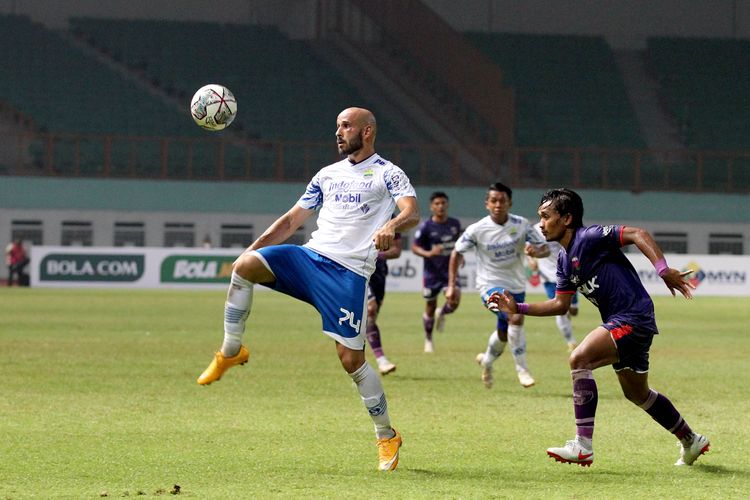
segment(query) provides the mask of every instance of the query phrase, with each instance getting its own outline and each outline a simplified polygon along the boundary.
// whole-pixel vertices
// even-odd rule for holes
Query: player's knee
[[[365,360],[364,351],[357,351],[349,349],[339,349],[339,358],[343,368],[349,373],[353,373],[359,369],[364,364]]]
[[[623,387],[623,393],[626,399],[638,406],[640,406],[645,403],[648,397],[649,393],[648,386],[644,389],[640,388],[627,387]]]
[[[254,283],[263,283],[273,279],[273,275],[262,263],[256,256],[251,253],[244,253],[235,260],[233,267],[233,271],[243,278]]]
[[[592,369],[591,364],[588,358],[583,350],[578,347],[569,355],[569,365],[571,370]]]
[[[367,305],[367,310],[368,322],[370,322],[374,321],[377,317],[379,311],[379,307],[376,301],[372,300],[374,301],[369,301]]]

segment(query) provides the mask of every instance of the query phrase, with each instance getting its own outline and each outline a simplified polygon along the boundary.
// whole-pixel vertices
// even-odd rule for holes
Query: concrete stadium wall
[[[252,224],[255,237],[295,202],[304,190],[305,184],[274,184],[270,183],[73,179],[25,177],[0,177],[0,246],[10,242],[13,220],[42,220],[45,245],[60,245],[63,221],[86,221],[92,224],[94,246],[112,246],[115,222],[143,222],[145,230],[145,246],[158,247],[164,244],[165,223],[193,223],[196,247],[207,234],[216,245],[220,241],[221,224]],[[688,236],[688,254],[707,254],[710,233],[742,233],[745,254],[750,254],[750,197],[738,195],[669,193],[644,193],[636,195],[628,192],[581,190],[586,209],[584,219],[586,223],[617,223],[643,227],[652,232],[685,232]],[[485,189],[443,186],[418,186],[417,190],[423,217],[429,214],[428,201],[431,191],[442,190],[450,196],[450,213],[467,225],[487,215],[484,206]],[[519,189],[514,191],[513,213],[533,219],[543,190]],[[305,238],[316,228],[313,220],[304,229]],[[2,269],[0,277],[5,277],[6,270]]]

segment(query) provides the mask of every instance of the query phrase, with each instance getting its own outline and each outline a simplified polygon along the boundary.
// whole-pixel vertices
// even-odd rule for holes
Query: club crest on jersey
[[[367,169],[363,174],[364,177],[367,178],[371,177],[374,175],[374,171],[371,169]]]
[[[580,262],[578,258],[574,256],[571,260],[572,267],[577,270],[580,269]]]

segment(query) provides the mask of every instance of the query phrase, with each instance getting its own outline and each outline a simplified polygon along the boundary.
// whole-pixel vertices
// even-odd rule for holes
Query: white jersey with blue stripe
[[[557,266],[558,256],[562,247],[558,242],[552,241],[545,242],[550,250],[549,256],[540,258],[537,259],[538,271],[544,282],[550,282],[555,283],[557,278]],[[533,227],[539,234],[539,235],[543,237],[539,223],[536,223]]]
[[[303,208],[320,210],[317,221],[318,227],[305,246],[318,253],[325,256],[358,274],[367,278],[374,272],[377,253],[373,240],[374,233],[390,219],[396,208],[396,199],[407,196],[417,197],[415,191],[403,170],[376,153],[361,162],[353,165],[348,158],[323,168],[310,181],[303,196],[296,203]]]
[[[501,287],[514,294],[525,292],[526,275],[524,264],[524,250],[526,242],[536,245],[540,245],[546,243],[544,238],[535,231],[527,219],[510,213],[505,224],[497,224],[488,216],[467,227],[465,231],[456,243],[455,250],[462,254],[473,249],[476,253],[477,261],[476,284],[479,291],[483,293],[490,288]]]

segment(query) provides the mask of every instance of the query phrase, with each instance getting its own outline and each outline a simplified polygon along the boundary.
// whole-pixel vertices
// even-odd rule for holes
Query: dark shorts
[[[620,371],[624,369],[629,369],[637,373],[647,373],[649,369],[649,351],[655,332],[627,324],[621,324],[607,323],[602,326],[609,331],[612,338],[616,344],[619,360],[611,366],[616,371]]]
[[[368,295],[368,301],[375,300],[379,307],[382,305],[384,298],[386,286],[386,274],[377,270],[371,275],[369,282]]]
[[[428,301],[432,301],[436,300],[442,291],[447,287],[447,283],[443,283],[433,287],[424,287],[422,290],[422,295],[424,299]],[[459,286],[457,283],[456,287],[459,288]]]

